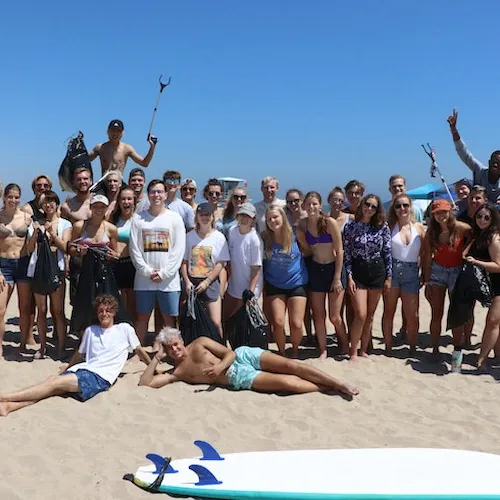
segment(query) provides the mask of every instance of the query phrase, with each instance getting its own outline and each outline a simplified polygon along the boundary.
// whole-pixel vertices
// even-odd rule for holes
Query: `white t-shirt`
[[[133,350],[141,344],[135,332],[134,328],[127,323],[118,323],[107,329],[103,328],[98,325],[92,325],[86,328],[78,351],[85,356],[85,361],[74,365],[67,370],[75,372],[81,369],[85,369],[95,373],[112,384],[116,381],[127,360],[129,350]]]
[[[134,290],[155,290],[163,292],[180,291],[180,284],[179,271],[185,250],[186,234],[183,221],[179,214],[167,209],[155,217],[148,211],[137,213],[133,216],[130,231],[129,249],[132,262],[136,270],[134,285]],[[158,282],[151,281],[150,277],[153,269],[158,270],[162,281]]]
[[[232,297],[241,299],[244,290],[249,288],[252,266],[261,266],[258,282],[254,292],[257,299],[260,295],[262,290],[263,276],[262,270],[263,254],[263,242],[254,228],[247,234],[241,234],[238,226],[232,226],[228,232],[228,243],[231,261],[231,271],[227,291]]]
[[[266,229],[265,214],[268,207],[272,205],[277,205],[284,209],[286,205],[286,201],[276,198],[274,202],[270,203],[267,203],[262,200],[255,204],[256,214],[256,220],[257,230],[260,234]]]
[[[208,276],[218,262],[228,262],[230,259],[229,251],[226,239],[221,232],[215,230],[203,239],[197,233],[193,228],[187,235],[184,259],[188,264],[188,276],[195,278],[204,278]]]

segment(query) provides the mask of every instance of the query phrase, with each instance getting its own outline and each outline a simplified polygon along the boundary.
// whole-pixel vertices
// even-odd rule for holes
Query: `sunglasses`
[[[182,190],[182,192],[193,192],[197,190],[195,188],[187,187],[183,187]]]
[[[378,209],[378,205],[375,205],[368,202],[364,202],[364,206],[369,209],[372,210],[376,210]]]
[[[294,199],[290,199],[286,201],[287,204],[291,204],[294,205],[299,203],[300,202],[300,198],[296,198]]]
[[[476,217],[476,219],[483,220],[487,222],[488,221],[490,221],[491,217],[491,215],[487,214],[477,214]]]
[[[331,198],[330,201],[330,203],[337,203],[341,204],[339,203],[344,203],[344,199],[338,198]]]
[[[169,185],[174,185],[179,183],[181,181],[178,179],[173,179],[169,178],[171,179],[164,179],[164,182]]]
[[[222,193],[217,191],[209,191],[208,194],[208,196],[215,197],[220,197]]]
[[[410,207],[409,203],[399,203],[401,204],[396,204],[394,205],[395,209],[408,208]]]
[[[235,195],[237,194],[233,195],[233,199],[242,201],[243,200],[244,200],[248,197],[245,195]]]

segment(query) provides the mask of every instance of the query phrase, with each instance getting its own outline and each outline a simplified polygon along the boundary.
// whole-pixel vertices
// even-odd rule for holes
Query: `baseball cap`
[[[189,184],[194,186],[195,189],[197,189],[197,186],[195,180],[190,178],[187,178],[182,181],[181,186],[182,187]]]
[[[143,169],[139,168],[133,168],[130,173],[129,175],[129,179],[135,176],[140,176],[144,178],[145,178],[145,173]]]
[[[241,205],[237,212],[237,215],[246,215],[250,217],[255,218],[256,216],[256,210],[253,204],[246,202]]]
[[[470,190],[472,188],[472,184],[470,180],[466,178],[463,178],[454,183],[454,186],[466,185]]]
[[[432,204],[432,208],[431,213],[434,213],[438,211],[447,211],[451,210],[451,206],[450,202],[445,199],[437,199],[439,200],[435,200]]]
[[[123,131],[124,129],[124,125],[122,121],[118,119],[114,119],[113,121],[112,119],[108,126],[108,129],[115,128],[117,128]]]
[[[109,201],[107,197],[103,195],[99,194],[93,195],[90,201],[90,205],[94,204],[99,202],[104,204],[107,206],[109,206]]]
[[[212,206],[212,205],[207,202],[203,202],[198,205],[196,209],[196,213],[206,213],[213,214],[214,210]]]

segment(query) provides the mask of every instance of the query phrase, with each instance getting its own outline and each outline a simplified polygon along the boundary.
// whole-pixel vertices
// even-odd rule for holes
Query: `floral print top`
[[[387,277],[392,277],[392,271],[391,236],[390,230],[387,224],[378,229],[369,224],[359,221],[354,221],[345,226],[344,235],[344,262],[348,275],[352,275],[352,267],[354,259],[370,260],[382,257],[384,260]]]

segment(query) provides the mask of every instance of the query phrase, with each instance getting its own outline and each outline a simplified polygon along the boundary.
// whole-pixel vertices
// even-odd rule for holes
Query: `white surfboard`
[[[203,453],[201,458],[172,460],[166,470],[167,461],[160,456],[152,454],[147,456],[154,464],[140,467],[135,474],[124,476],[145,490],[153,484],[152,490],[176,495],[209,498],[230,499],[284,499],[305,500],[343,499],[452,500],[500,500],[500,482],[497,475],[500,470],[500,456],[478,452],[444,449],[421,449],[415,448],[385,449],[346,449],[255,452],[219,455],[207,442],[195,441]]]

